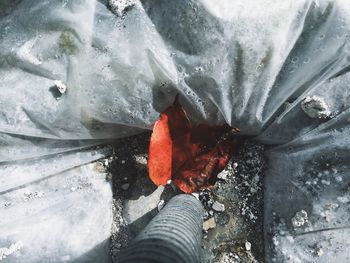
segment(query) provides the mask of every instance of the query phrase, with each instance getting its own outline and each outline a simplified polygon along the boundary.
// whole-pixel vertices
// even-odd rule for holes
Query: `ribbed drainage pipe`
[[[201,259],[200,255],[202,234],[203,214],[204,210],[200,202],[194,196],[182,194],[174,197],[169,202],[151,221],[146,227],[131,243],[129,247],[118,256],[116,262],[121,263],[196,263],[200,263]]]

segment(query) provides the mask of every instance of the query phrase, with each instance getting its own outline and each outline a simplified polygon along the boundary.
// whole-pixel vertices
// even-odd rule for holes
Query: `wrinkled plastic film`
[[[160,113],[172,103],[177,93],[190,119],[199,123],[220,124],[224,122],[241,129],[242,134],[255,136],[258,141],[277,146],[268,152],[269,166],[266,177],[265,205],[266,261],[286,261],[290,254],[303,263],[316,259],[323,262],[335,255],[343,259],[348,257],[346,250],[337,250],[332,244],[326,251],[324,242],[313,246],[314,253],[304,252],[306,244],[333,236],[336,242],[344,244],[345,231],[333,230],[304,234],[300,233],[328,228],[342,228],[349,213],[346,209],[347,199],[342,185],[347,183],[349,170],[347,161],[349,92],[348,81],[349,57],[348,52],[350,7],[346,1],[295,1],[291,2],[259,1],[193,1],[135,1],[122,15],[113,13],[105,1],[23,1],[1,1],[0,6],[0,139],[1,193],[2,211],[6,218],[14,217],[18,211],[18,227],[28,223],[20,212],[22,207],[15,205],[9,211],[7,202],[9,193],[14,199],[28,198],[21,191],[28,189],[28,196],[35,196],[30,189],[39,185],[50,192],[56,184],[63,186],[71,168],[80,166],[108,155],[108,151],[91,148],[113,139],[132,135],[150,128]],[[36,254],[71,260],[91,250],[94,255],[106,255],[103,249],[94,250],[86,243],[57,251],[53,248],[64,241],[56,233],[47,254],[38,252],[47,241],[43,239],[32,245],[33,254],[23,254],[35,263]],[[47,211],[35,214],[38,218],[46,213],[51,218],[53,211],[63,211],[70,205],[79,203],[83,195],[72,195],[65,191],[60,196],[59,205],[40,199]],[[95,190],[91,198],[102,196],[107,203],[88,198],[83,202],[96,203],[95,215],[108,214],[111,194],[107,184],[97,188],[94,181],[91,186]],[[111,219],[107,216],[102,224],[93,219],[89,226],[95,228],[99,237],[93,243],[108,238],[109,234],[101,225],[108,225]],[[290,222],[300,210],[306,210],[309,224],[295,230]],[[67,213],[60,231],[73,231],[80,217],[73,213]],[[18,243],[20,235],[13,235],[18,230],[14,227],[1,242],[3,248]],[[88,233],[79,232],[76,236],[68,235],[66,240],[84,240]],[[63,94],[57,93],[57,79],[67,87]],[[335,226],[331,218],[332,214],[341,219]],[[76,167],[74,176],[81,176],[81,170]],[[35,232],[46,231],[38,224]],[[3,223],[0,227],[7,230],[8,224]],[[85,213],[84,220],[90,218],[90,213]],[[24,205],[30,210],[31,202]],[[324,162],[336,170],[325,167]],[[286,226],[280,225],[281,220],[286,222]],[[290,205],[292,209],[284,211]]]
[[[302,137],[268,152],[270,164],[265,183],[265,217],[266,257],[268,261],[274,259],[279,262],[285,262],[292,259],[296,262],[328,262],[335,258],[340,262],[347,262],[349,258],[349,244],[347,240],[349,233],[349,180],[349,109],[332,120],[318,127]],[[301,219],[296,216],[301,210],[305,211],[306,217]]]

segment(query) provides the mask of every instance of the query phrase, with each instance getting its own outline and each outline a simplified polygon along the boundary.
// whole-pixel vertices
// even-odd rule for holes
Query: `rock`
[[[238,163],[236,162],[235,161],[232,165],[232,168],[235,169],[238,167]]]
[[[302,226],[306,224],[308,220],[308,215],[306,211],[304,210],[300,210],[302,211],[297,212],[293,218],[292,217],[291,222],[294,228],[297,228]]]
[[[56,80],[55,79],[54,84],[58,91],[62,94],[66,93],[67,90],[67,86],[64,84],[63,83],[61,80]]]
[[[0,247],[0,261],[4,259],[8,256],[18,251],[23,247],[23,244],[20,240],[19,242],[12,244],[7,248],[8,247]]]
[[[218,174],[217,177],[217,178],[225,181],[226,179],[227,181],[227,177],[229,173],[227,170],[224,170]]]
[[[301,107],[305,114],[312,118],[324,119],[330,117],[331,113],[329,109],[329,107],[324,100],[324,99],[317,96],[307,96],[301,103]]]
[[[159,211],[164,207],[165,201],[164,200],[160,200],[157,206],[158,211]]]
[[[217,201],[216,200],[212,206],[212,208],[214,211],[221,212],[225,211],[225,207],[224,204],[221,203]]]
[[[207,230],[212,229],[216,227],[216,223],[214,217],[212,217],[207,220],[203,222],[203,230],[205,231],[209,231]]]
[[[315,250],[315,254],[319,257],[323,255],[324,253],[325,252],[321,249],[323,248],[317,247]]]
[[[245,242],[245,247],[246,251],[250,251],[251,249],[251,243],[248,241]]]
[[[126,183],[122,185],[121,187],[125,192],[130,186],[130,184],[128,183]]]
[[[164,190],[164,186],[160,186],[151,194],[146,196],[142,195],[137,199],[135,200],[127,200],[127,201],[123,210],[123,216],[125,220],[127,225],[129,225],[147,214],[151,213],[152,209],[157,209],[159,203],[161,199],[160,198]]]

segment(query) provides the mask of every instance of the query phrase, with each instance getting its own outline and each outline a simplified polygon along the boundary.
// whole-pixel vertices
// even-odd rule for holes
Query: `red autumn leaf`
[[[168,122],[168,114],[162,113],[159,120],[155,123],[154,127],[154,131],[157,131],[152,133],[151,142],[149,149],[149,156],[153,157],[148,159],[149,175],[152,181],[157,185],[165,185],[171,177],[172,161],[172,142],[169,129]]]
[[[170,178],[183,192],[190,193],[201,189],[210,187],[215,184],[217,174],[224,169],[230,159],[234,149],[238,145],[223,139],[223,135],[233,130],[227,125],[219,126],[199,125],[192,127],[183,108],[176,97],[174,104],[165,110],[161,115],[159,120],[155,123],[150,143],[148,167],[151,180],[157,185],[165,185]]]

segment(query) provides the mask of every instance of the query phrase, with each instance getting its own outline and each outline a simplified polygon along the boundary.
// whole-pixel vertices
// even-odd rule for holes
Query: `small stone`
[[[317,247],[315,250],[315,254],[319,257],[323,255],[324,253],[325,252],[321,249],[323,248]]]
[[[130,184],[128,183],[124,184],[120,187],[125,191],[129,188]]]
[[[203,230],[205,231],[209,231],[207,230],[212,229],[216,227],[216,223],[214,217],[212,217],[207,220],[203,222]]]
[[[212,208],[214,211],[221,212],[225,211],[225,207],[224,204],[221,203],[217,201],[216,200],[212,206]]]
[[[122,160],[121,163],[124,164],[127,162],[124,160]]]
[[[250,251],[251,249],[251,243],[248,241],[245,242],[245,247],[246,251]]]
[[[343,178],[340,176],[338,174],[335,178],[336,181],[338,182],[342,182]]]
[[[301,103],[301,107],[305,114],[311,118],[315,118],[322,119],[327,118],[331,116],[331,111],[330,113],[329,107],[324,100],[324,99],[317,96],[307,96]]]
[[[306,211],[304,210],[300,210],[302,211],[297,212],[293,218],[292,217],[291,222],[292,224],[294,228],[295,226],[295,228],[303,226],[308,220],[308,215]]]
[[[61,80],[56,80],[55,79],[54,84],[58,91],[62,94],[66,93],[67,90],[67,86],[64,84],[63,83]]]
[[[135,158],[136,163],[140,165],[147,166],[147,158],[143,155],[136,155]]]
[[[217,178],[225,181],[226,180],[227,180],[228,171],[225,170],[223,171],[217,175]]]
[[[157,206],[158,211],[159,211],[164,207],[165,201],[164,200],[160,200]]]

